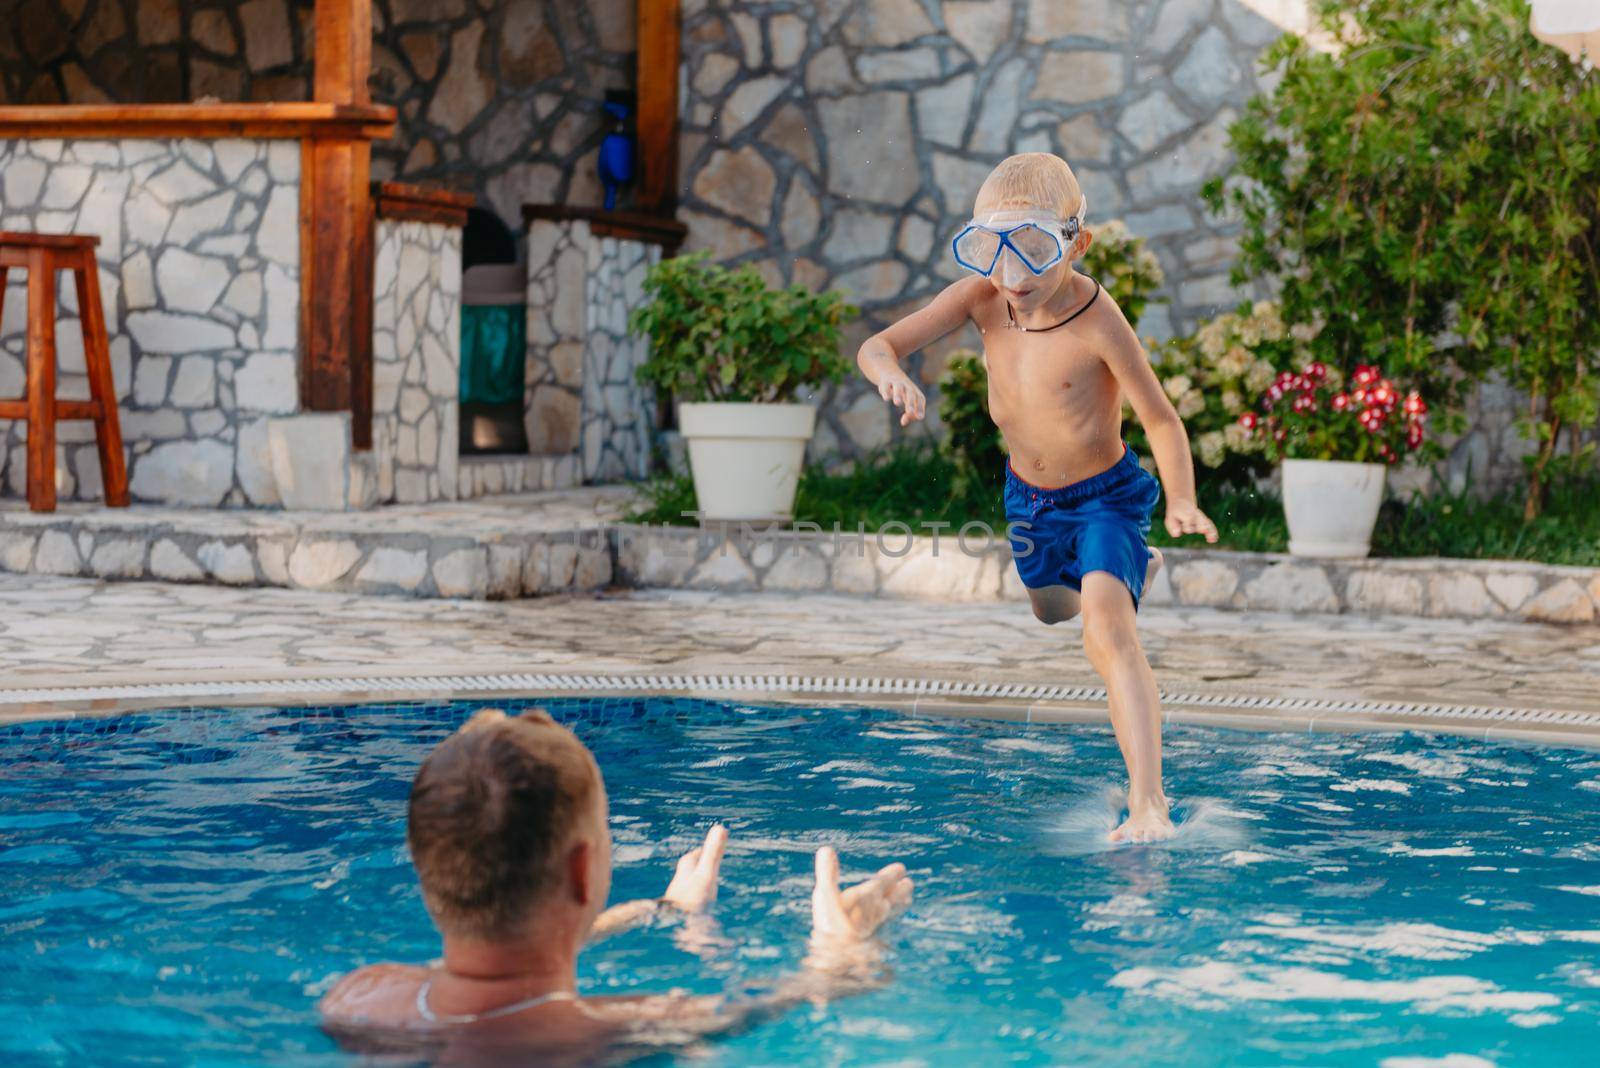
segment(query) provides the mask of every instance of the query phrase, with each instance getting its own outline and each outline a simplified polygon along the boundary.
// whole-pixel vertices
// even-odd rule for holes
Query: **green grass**
[[[1242,551],[1282,552],[1287,550],[1287,529],[1278,498],[1255,491],[1239,491],[1226,486],[1208,486],[1202,483],[1197,489],[1201,508],[1219,528],[1218,547]],[[1149,544],[1160,547],[1201,547],[1205,542],[1194,536],[1175,538],[1168,534],[1161,521],[1165,508],[1164,493],[1153,513]]]
[[[1374,537],[1374,554],[1392,556],[1444,556],[1483,559],[1529,560],[1553,564],[1600,566],[1600,476],[1590,475],[1553,485],[1543,515],[1531,522],[1523,521],[1523,496],[1521,490],[1479,501],[1469,494],[1436,493],[1407,502],[1391,501],[1384,505]]]
[[[1468,493],[1437,492],[1385,502],[1373,538],[1373,556],[1527,560],[1555,564],[1600,566],[1600,474],[1553,486],[1544,515],[1531,523],[1523,522],[1520,490],[1482,500]],[[947,523],[953,530],[970,521],[987,522],[996,532],[1004,529],[1000,478],[979,486],[966,483],[950,460],[927,445],[906,445],[888,449],[846,473],[829,473],[815,466],[802,474],[796,502],[796,521],[815,523],[825,529],[876,530],[893,521],[919,529],[926,523]],[[1287,549],[1287,530],[1279,500],[1272,494],[1201,484],[1201,506],[1220,528],[1219,548],[1280,553]],[[635,522],[694,525],[694,519],[681,517],[695,508],[693,488],[688,476],[668,476],[645,484],[647,506],[629,518]],[[1160,523],[1163,505],[1158,504],[1150,542],[1157,546],[1200,546],[1199,538],[1170,538]]]
[[[830,473],[816,465],[803,470],[796,497],[795,521],[854,531],[859,523],[872,532],[891,522],[904,522],[916,529],[926,522],[947,522],[956,527],[973,520],[988,522],[996,531],[1004,528],[1004,517],[998,476],[991,487],[963,488],[954,464],[930,446],[912,444],[888,449],[842,473]],[[695,520],[681,515],[696,508],[692,483],[688,475],[660,477],[644,485],[648,506],[629,518],[636,522],[695,525]]]
[[[1563,565],[1600,566],[1600,476],[1590,476],[1553,487],[1544,513],[1531,523],[1523,521],[1523,497],[1520,489],[1483,500],[1468,492],[1457,494],[1440,489],[1404,499],[1392,498],[1384,502],[1373,536],[1374,557],[1437,557],[1521,560]],[[1221,548],[1256,551],[1287,551],[1288,534],[1279,499],[1269,494],[1225,489],[1201,494],[1203,507],[1219,526]],[[1157,524],[1150,541],[1156,545],[1193,544],[1193,539],[1174,540]]]

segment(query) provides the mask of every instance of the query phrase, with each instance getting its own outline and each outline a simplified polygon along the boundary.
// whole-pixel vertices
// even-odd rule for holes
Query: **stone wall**
[[[607,129],[601,107],[607,89],[632,89],[635,83],[636,0],[478,0],[474,8],[465,0],[376,0],[386,15],[374,41],[374,98],[399,107],[401,123],[394,142],[376,149],[375,175],[456,186],[475,193],[515,228],[524,202],[596,206],[603,200],[596,165],[599,144]]]
[[[527,316],[526,423],[532,452],[578,452],[582,478],[590,483],[642,478],[650,472],[655,431],[655,405],[652,393],[637,383],[634,373],[647,354],[644,340],[628,335],[628,313],[642,302],[644,274],[662,255],[656,244],[609,236],[596,236],[587,221],[535,219],[529,222],[527,241],[529,255]]]
[[[606,90],[634,86],[635,0],[373,0],[373,99],[399,108],[399,128],[393,141],[375,146],[374,178],[443,183],[479,194],[510,222],[526,201],[596,205],[602,199],[594,162],[605,129],[600,108]],[[0,103],[184,102],[211,95],[225,101],[289,101],[311,97],[313,0],[8,0],[0,3]]]
[[[461,230],[447,225],[379,219],[376,230],[374,280],[374,388],[373,445],[379,502],[411,503],[455,499],[458,494],[458,445],[461,294]]]
[[[0,141],[0,229],[99,234],[99,264],[132,493],[136,501],[203,506],[342,508],[455,499],[458,495],[458,420],[462,235],[457,227],[379,219],[375,243],[373,449],[359,454],[350,450],[348,416],[301,415],[298,390],[300,145],[294,141]],[[63,499],[100,499],[102,492],[91,423],[59,424],[58,490]],[[21,396],[25,380],[26,276],[18,270],[7,289],[0,347],[0,395]],[[58,334],[61,397],[88,397],[75,297],[69,286],[61,292]],[[26,478],[25,423],[0,423],[0,480],[7,495],[22,496]]]
[[[590,242],[585,313],[587,340],[584,359],[581,446],[581,467],[586,481],[601,482],[643,478],[650,473],[656,414],[653,393],[638,383],[634,374],[649,353],[646,340],[628,334],[628,316],[644,299],[643,283],[647,270],[662,257],[659,245],[605,236]]]
[[[209,507],[365,508],[379,503],[454,500],[462,494],[458,447],[462,240],[457,227],[380,218],[375,236],[373,449],[353,452],[348,413],[300,413],[298,388],[300,147],[297,141],[0,141],[0,230],[96,233],[109,339],[133,497],[139,501]],[[469,492],[644,477],[650,469],[655,417],[653,398],[633,380],[645,344],[627,334],[627,313],[641,301],[644,273],[661,256],[658,245],[593,235],[587,222],[536,223],[532,249],[546,260],[530,271],[529,340],[530,421],[537,451],[562,461],[531,480],[527,466],[478,472]],[[102,492],[91,423],[60,424],[58,492],[63,499],[100,499]],[[0,346],[0,395],[21,396],[25,385],[26,277],[14,270],[7,288]],[[75,296],[69,285],[62,293],[58,314],[60,397],[88,397]],[[26,492],[26,424],[0,423],[0,488],[13,497]]]
[[[97,254],[133,499],[207,506],[276,503],[266,440],[266,419],[298,407],[299,213],[300,145],[292,141],[0,141],[0,230],[91,233],[102,238]],[[91,423],[59,424],[58,491],[63,499],[100,499],[102,488]],[[4,332],[0,334],[0,395],[21,396],[25,379],[25,275],[15,270],[4,296]],[[88,397],[75,295],[69,285],[62,287],[58,333],[61,397]],[[0,462],[8,495],[25,493],[25,423],[0,423]]]
[[[1464,402],[1461,414],[1466,422],[1460,435],[1440,438],[1447,454],[1433,467],[1404,466],[1390,470],[1389,492],[1404,497],[1416,492],[1430,492],[1442,486],[1457,494],[1470,488],[1480,495],[1509,491],[1525,483],[1526,473],[1524,458],[1534,453],[1534,445],[1517,431],[1517,422],[1527,410],[1526,396],[1509,386],[1496,374],[1487,379]],[[1597,431],[1592,429],[1586,438],[1594,441]],[[1563,454],[1567,442],[1563,434]]]
[[[526,234],[528,272],[524,419],[530,452],[554,454],[577,453],[580,443],[586,304],[588,248],[592,241],[588,223],[581,221],[532,220]]]
[[[977,523],[966,536],[949,530],[936,537],[914,536],[909,526],[877,534],[749,531],[736,524],[710,525],[702,529],[618,524],[611,526],[619,585],[728,591],[824,592],[939,601],[1028,600],[1004,537],[988,538]],[[1351,613],[1475,619],[1500,618],[1549,623],[1592,624],[1600,617],[1600,569],[1501,560],[1417,559],[1310,559],[1281,554],[1169,548],[1164,550],[1167,563],[1147,591],[1142,604],[1212,607],[1262,612]]]
[[[690,226],[689,248],[708,248],[721,260],[756,262],[773,279],[844,288],[866,311],[850,342],[926,301],[959,273],[948,253],[948,237],[969,217],[973,196],[992,165],[1013,151],[1053,151],[1071,162],[1089,197],[1090,223],[1118,216],[1151,242],[1167,273],[1166,303],[1148,311],[1140,332],[1163,337],[1236,299],[1225,278],[1233,256],[1230,225],[1207,217],[1198,200],[1200,184],[1227,166],[1226,127],[1259,87],[1255,58],[1279,30],[1235,0],[754,0],[686,0],[684,17],[685,81],[680,218]],[[859,381],[829,391],[815,450],[851,452],[883,443],[896,431],[885,406]],[[936,381],[948,343],[914,362],[925,383]]]

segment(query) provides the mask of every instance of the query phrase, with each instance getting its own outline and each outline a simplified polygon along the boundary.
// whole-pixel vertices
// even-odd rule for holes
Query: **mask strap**
[[[1064,228],[1069,245],[1075,243],[1084,230],[1087,216],[1087,194],[1080,193],[1081,200],[1078,212],[1067,218]]]

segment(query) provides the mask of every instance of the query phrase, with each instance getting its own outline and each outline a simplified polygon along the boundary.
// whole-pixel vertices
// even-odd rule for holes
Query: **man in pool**
[[[902,367],[901,359],[972,321],[982,334],[988,378],[988,407],[1009,451],[1004,494],[1016,566],[1037,618],[1050,625],[1082,615],[1085,652],[1108,688],[1111,719],[1130,779],[1127,819],[1110,833],[1115,841],[1155,841],[1174,834],[1162,781],[1158,688],[1136,632],[1136,610],[1143,591],[1161,565],[1160,553],[1146,546],[1151,514],[1161,487],[1121,439],[1122,398],[1125,394],[1145,430],[1166,490],[1165,526],[1172,535],[1199,534],[1214,543],[1217,530],[1197,505],[1192,461],[1186,432],[1118,305],[1095,281],[1072,267],[1090,246],[1086,200],[1067,162],[1047,153],[1026,153],[1001,161],[979,190],[973,218],[951,244],[957,262],[973,274],[945,288],[930,304],[866,340],[857,362],[884,399],[902,408],[901,426],[925,417],[926,397]]]
[[[351,1047],[363,1049],[427,1046],[434,1057],[461,1061],[536,1056],[539,1063],[589,1063],[653,1051],[736,1029],[756,1016],[880,983],[870,939],[877,927],[911,901],[912,885],[902,864],[890,864],[864,883],[840,892],[838,855],[826,848],[817,852],[810,949],[803,971],[779,981],[767,994],[738,1000],[677,995],[590,998],[577,993],[576,958],[585,943],[659,915],[699,915],[714,901],[728,831],[713,825],[702,846],[683,856],[663,897],[604,909],[611,882],[612,854],[605,783],[590,751],[542,710],[511,717],[486,709],[432,751],[415,776],[409,802],[407,839],[426,907],[443,937],[443,959],[428,965],[377,964],[342,978],[319,1004],[325,1027]]]

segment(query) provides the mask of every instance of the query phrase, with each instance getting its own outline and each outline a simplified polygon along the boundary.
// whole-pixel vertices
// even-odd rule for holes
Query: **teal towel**
[[[469,305],[462,308],[460,399],[463,403],[494,405],[522,403],[525,373],[525,306],[519,305]]]

